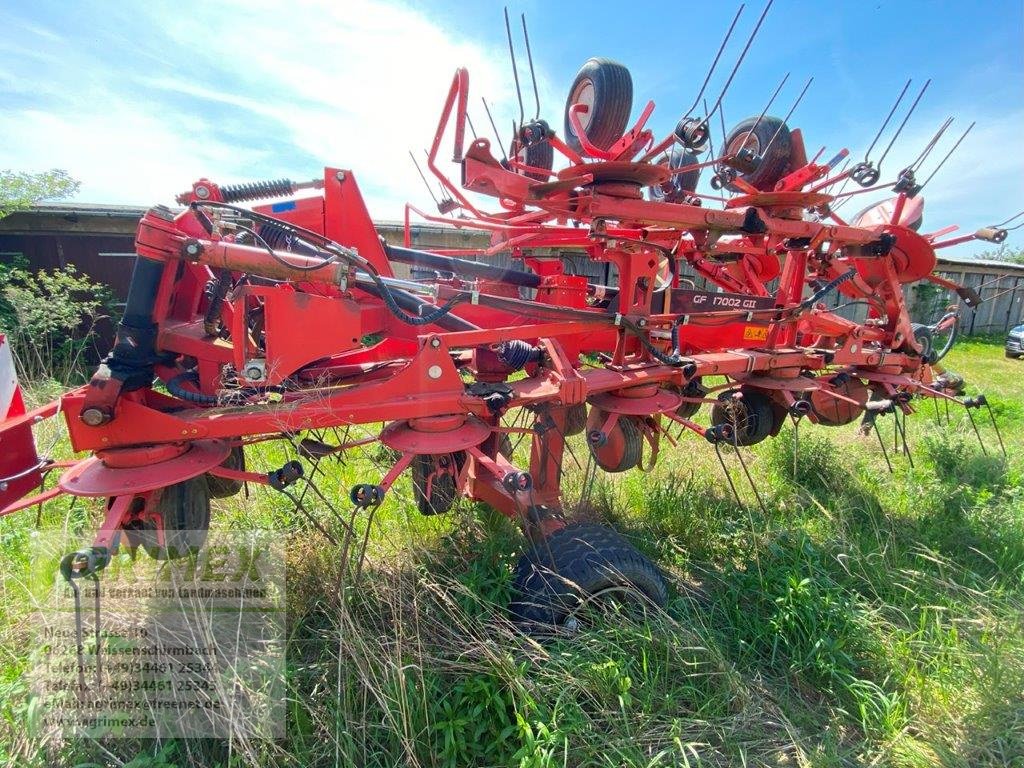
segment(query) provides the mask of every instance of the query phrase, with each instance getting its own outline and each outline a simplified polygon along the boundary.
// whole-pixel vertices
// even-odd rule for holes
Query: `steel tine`
[[[972,122],[949,151],[943,158],[938,165],[921,185],[921,191],[923,189],[943,166],[960,145],[976,124],[976,122]]]
[[[1024,211],[1019,213],[994,226],[1001,228],[1010,223],[1023,216],[1024,216]],[[1024,226],[1024,222],[1023,222],[1008,230],[1008,231],[1016,229],[1022,226]]]
[[[521,13],[521,21],[528,59],[528,61],[535,98],[536,110],[534,120],[539,119],[541,110],[539,98],[539,91],[537,85],[534,65],[532,59],[532,54],[525,17],[525,13]]]
[[[1005,460],[1008,458],[1004,443],[993,412],[991,406],[987,401],[985,403],[990,420],[994,430],[996,432],[1001,451]]]
[[[916,109],[921,99],[931,83],[931,78],[925,82],[925,83],[912,104],[909,110],[903,119],[879,160],[878,161],[879,168],[898,138],[901,134],[909,119]]]
[[[965,406],[965,410],[981,447],[984,455],[989,455],[981,435],[970,409]]]
[[[896,426],[900,433],[903,453],[907,459],[912,469],[914,468],[914,462],[910,450],[907,435],[907,414],[901,413],[899,407],[893,412],[898,414],[896,417]]]
[[[876,417],[871,423],[878,440],[880,446],[890,474],[893,474],[893,467],[889,458],[885,443],[880,432]]]
[[[745,146],[747,141],[752,133],[758,126],[783,88],[791,73],[787,72],[782,79],[762,111],[758,116],[753,124],[744,137],[742,146]]]
[[[419,175],[427,189],[435,204],[435,205],[439,205],[438,200],[429,184],[416,159],[410,149],[409,155]]]
[[[481,97],[482,102],[486,113],[495,135],[495,137],[504,160],[508,160],[502,141],[491,112],[485,98]]]
[[[525,115],[517,69],[510,25],[508,10],[506,5],[504,9],[504,15],[509,51],[520,114],[519,125],[521,126],[524,120]]]
[[[439,188],[441,195],[441,200],[443,201],[447,200],[451,200],[450,196],[446,195],[445,190],[439,183]],[[429,158],[429,154],[425,148],[424,151],[425,156]]]
[[[76,629],[76,641],[77,663],[79,684],[78,697],[81,699],[84,695],[86,688],[84,666],[85,668],[84,657],[83,628],[80,589],[75,580],[68,578],[67,582],[72,591]]]
[[[790,118],[808,90],[814,79],[812,75],[808,80],[784,118],[764,149],[760,154],[765,157],[768,151],[773,145],[781,130],[783,124],[787,124]]]
[[[91,578],[94,584],[95,595],[94,610],[94,622],[95,662],[95,678],[96,690],[99,691],[102,687],[102,640],[100,618],[101,614],[100,610],[101,604],[100,581],[98,575],[94,573]]]
[[[768,0],[766,5],[732,70],[713,108],[717,108],[721,103],[751,46],[764,20],[774,1],[775,0]]]
[[[793,478],[795,483],[797,476],[798,459],[799,445],[799,422],[797,418],[791,416],[793,423]]]
[[[954,118],[950,115],[928,143],[922,152],[910,167],[912,171],[917,171],[937,144],[945,132],[954,121]]]
[[[708,136],[710,155],[713,158],[718,156],[715,151],[714,147],[713,134],[709,129]],[[706,120],[710,120],[710,115],[708,115],[708,109],[706,99],[702,101],[703,110],[706,116]],[[723,143],[724,141],[724,135],[723,137]]]
[[[721,452],[721,448],[719,442],[715,442],[714,446],[717,457],[728,484],[736,500],[740,510],[747,512],[745,505],[744,505],[727,467]]]
[[[750,487],[751,487],[762,513],[767,517],[767,510],[763,502],[755,484],[750,474],[740,448],[738,441],[738,431],[734,427],[733,432],[733,445],[738,461]]]
[[[908,79],[898,97],[870,145],[865,153],[864,162],[868,162],[871,153],[899,106],[906,92],[911,84],[912,80]]]
[[[690,116],[701,100],[723,52],[745,7],[745,4],[741,4],[718,50],[696,98],[690,108],[686,111],[681,119],[685,119]],[[705,117],[709,114],[705,103],[704,107]]]

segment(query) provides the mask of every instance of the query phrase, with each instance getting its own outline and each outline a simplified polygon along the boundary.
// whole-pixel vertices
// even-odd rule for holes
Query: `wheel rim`
[[[614,584],[587,594],[572,610],[567,613],[560,626],[566,632],[576,634],[594,626],[601,620],[613,613],[619,618],[624,617],[641,624],[648,617],[652,608],[657,607],[644,592],[635,586],[627,584]]]
[[[581,127],[587,130],[592,120],[593,112],[593,108],[595,100],[595,89],[592,81],[588,79],[583,79],[576,87],[573,92],[571,101],[573,105],[578,104],[583,104],[587,106],[587,111],[578,113],[577,114]]]
[[[735,437],[738,441],[742,441],[744,435],[750,434],[755,426],[753,422],[753,417],[747,407],[741,400],[731,398],[720,402],[724,413],[725,419],[723,423],[730,425],[733,428]]]
[[[757,136],[752,132],[734,139],[729,145],[725,154],[732,155],[737,154],[744,149],[749,149],[753,151],[755,155],[760,153],[760,142]]]

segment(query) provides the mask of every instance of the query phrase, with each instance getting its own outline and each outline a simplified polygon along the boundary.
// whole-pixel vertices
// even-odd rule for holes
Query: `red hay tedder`
[[[42,409],[25,412],[13,382],[1,382],[0,506],[4,515],[64,494],[106,499],[106,514],[92,546],[64,558],[67,578],[95,577],[119,546],[142,547],[156,559],[181,558],[203,546],[212,499],[235,494],[248,482],[281,490],[307,480],[297,460],[267,474],[246,471],[245,446],[261,440],[290,439],[310,462],[369,442],[327,442],[322,429],[385,423],[376,438],[398,457],[383,477],[350,489],[357,509],[378,506],[400,474],[410,469],[419,512],[445,513],[457,497],[479,500],[520,521],[532,544],[517,572],[517,615],[526,622],[563,623],[583,595],[623,589],[656,604],[665,601],[666,589],[656,568],[612,531],[590,523],[566,524],[560,487],[567,437],[584,433],[593,464],[611,473],[654,464],[660,448],[689,432],[714,446],[749,446],[777,433],[789,418],[833,427],[892,413],[898,426],[918,398],[935,398],[977,409],[985,400],[960,397],[960,382],[934,368],[955,337],[955,312],[933,327],[910,322],[902,286],[925,279],[954,291],[970,306],[978,296],[933,274],[937,249],[975,237],[1000,242],[1007,233],[996,226],[948,239],[951,228],[923,234],[918,168],[947,127],[946,123],[915,165],[879,185],[881,160],[850,163],[845,148],[826,162],[808,155],[802,132],[763,112],[720,137],[716,154],[710,124],[723,99],[694,116],[705,87],[671,134],[659,140],[646,126],[655,104],[648,102],[631,125],[632,84],[628,69],[607,59],[590,59],[570,87],[561,134],[538,116],[520,119],[507,157],[483,137],[466,137],[469,73],[461,68],[454,76],[426,165],[446,190],[436,216],[408,206],[406,247],[389,246],[378,236],[351,171],[328,167],[321,180],[220,186],[203,178],[178,199],[185,209],[153,208],[140,220],[132,284],[114,347],[90,382]],[[413,250],[408,237],[410,215],[491,233],[491,248],[465,253]],[[64,417],[73,449],[90,457],[68,464],[36,456],[31,425],[57,412]],[[614,266],[616,286],[597,285],[567,271],[550,249],[573,249]],[[834,210],[848,181],[890,196],[847,222]],[[853,322],[824,307],[834,293],[869,306],[865,322]],[[527,470],[512,464],[509,434],[527,434],[532,446]],[[457,184],[438,165],[441,144],[452,134]],[[507,252],[522,265],[511,270],[478,259]],[[684,267],[718,287],[696,291],[681,275]],[[701,171],[712,172],[716,196],[695,193]],[[506,415],[526,408],[533,424],[516,428]],[[55,487],[37,493],[46,472],[63,470]],[[711,404],[710,427],[692,420],[704,403]],[[395,277],[396,263],[414,266],[415,280]],[[714,375],[728,383],[712,387],[702,383]]]

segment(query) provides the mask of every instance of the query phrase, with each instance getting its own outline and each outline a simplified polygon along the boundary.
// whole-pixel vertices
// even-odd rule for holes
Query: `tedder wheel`
[[[564,433],[565,437],[574,436],[580,434],[586,429],[587,423],[587,408],[585,403],[578,403],[569,407],[566,412],[565,428]]]
[[[723,391],[716,403],[712,406],[711,423],[716,426],[727,423],[735,430],[735,443],[744,446],[752,446],[764,440],[771,433],[775,420],[772,402],[768,396],[756,390],[748,389]],[[738,392],[742,394],[741,398],[734,397]]]
[[[569,525],[534,545],[519,559],[514,576],[515,597],[510,607],[513,616],[525,627],[551,625],[577,630],[592,614],[589,609],[600,608],[625,611],[637,616],[650,608],[663,606],[667,600],[667,589],[659,569],[617,532],[599,524],[584,522]]]
[[[915,342],[921,346],[921,358],[926,362],[932,362],[934,353],[934,342],[931,328],[926,325],[918,323],[912,323],[911,328]]]
[[[153,521],[142,522],[126,532],[129,543],[134,546],[142,546],[150,557],[160,561],[173,560],[196,554],[206,541],[210,518],[210,499],[208,479],[204,474],[164,488],[160,490],[155,510],[161,517],[163,528],[163,546],[160,545],[157,529]]]
[[[699,180],[701,169],[697,168],[677,174],[673,174],[664,187],[657,185],[649,187],[650,199],[655,201],[680,202],[688,195],[695,191]],[[670,150],[669,163],[669,168],[674,170],[701,162],[696,154],[676,144]]]
[[[210,474],[205,474],[210,499],[226,498],[236,494],[243,488],[243,481],[220,477]],[[227,458],[221,465],[226,468],[245,472],[246,467],[243,448],[235,445],[231,450]]]
[[[515,145],[510,149],[510,154],[514,154],[516,161],[532,167],[550,171],[553,166],[553,148],[549,141],[545,140],[526,146],[519,146],[517,152]],[[547,174],[523,172],[524,175],[536,181],[545,182],[550,178]]]
[[[752,170],[740,174],[739,178],[760,190],[771,191],[775,185],[785,174],[789,166],[792,152],[792,142],[789,129],[781,119],[765,115],[759,121],[755,118],[748,118],[736,126],[727,137],[725,144],[725,154],[733,156],[745,148],[751,150],[759,159]],[[726,184],[731,191],[741,191],[731,184]]]
[[[411,465],[414,498],[420,513],[426,516],[447,513],[452,507],[456,497],[456,478],[452,473],[456,471],[455,458],[452,454],[440,454],[436,455],[417,455]],[[446,469],[450,471],[434,474],[437,469]],[[427,491],[429,478],[430,492],[428,497]]]
[[[591,408],[587,423],[587,445],[598,466],[608,472],[618,473],[628,470],[638,465],[641,459],[643,439],[636,417],[620,416],[607,434],[600,432],[610,414],[598,408]]]
[[[672,387],[671,389],[684,397],[695,398],[704,398],[708,394],[699,377],[688,382],[685,387]],[[699,402],[689,402],[683,401],[676,410],[676,415],[684,419],[691,419],[699,410],[702,404]]]
[[[577,152],[582,152],[582,146],[572,127],[569,117],[570,108],[576,103],[587,104],[588,111],[579,114],[578,118],[591,144],[601,149],[608,149],[621,137],[626,130],[632,107],[633,91],[631,76],[627,68],[617,62],[603,58],[591,58],[580,69],[570,89],[565,109],[565,142]]]

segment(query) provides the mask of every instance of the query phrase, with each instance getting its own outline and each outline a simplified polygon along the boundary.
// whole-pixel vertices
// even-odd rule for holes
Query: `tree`
[[[79,189],[80,183],[63,170],[58,169],[36,173],[18,172],[7,170],[0,171],[0,219],[18,211],[24,210],[41,201],[60,199],[74,195]]]
[[[1000,245],[998,249],[988,250],[974,254],[975,259],[999,261],[1018,264],[1024,264],[1024,248],[1018,247],[1008,247],[1005,243]]]
[[[25,382],[37,383],[51,378],[66,383],[82,375],[80,368],[82,357],[95,334],[96,323],[107,316],[113,301],[109,288],[76,271],[73,265],[50,270],[30,271],[28,262],[21,256],[0,263],[0,329],[6,334],[14,352],[19,377]],[[40,201],[58,199],[73,195],[80,184],[61,169],[36,173],[0,171],[0,218],[28,208]]]

